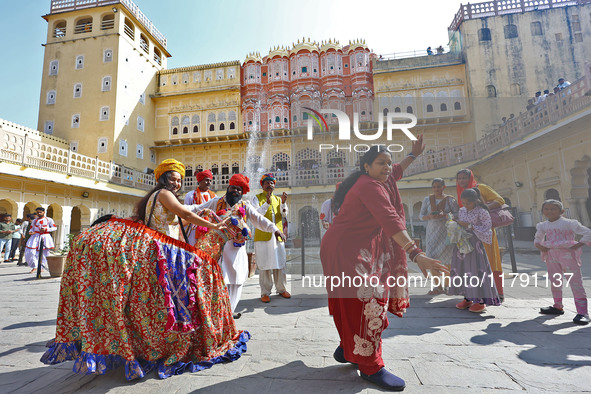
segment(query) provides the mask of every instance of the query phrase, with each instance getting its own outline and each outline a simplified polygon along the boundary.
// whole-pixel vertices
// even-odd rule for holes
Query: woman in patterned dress
[[[73,372],[102,374],[124,364],[126,378],[130,380],[142,377],[151,370],[156,370],[160,378],[209,368],[214,364],[237,360],[245,350],[250,333],[236,329],[220,267],[212,255],[220,250],[223,244],[200,249],[168,236],[176,215],[189,222],[222,233],[228,227],[223,223],[213,224],[190,212],[176,198],[184,173],[184,164],[170,158],[162,162],[155,170],[156,187],[141,200],[137,208],[138,217],[150,226],[126,219],[114,218],[91,227],[75,238],[65,266],[61,286],[55,340],[47,344],[50,348],[40,360],[48,365],[74,359]]]
[[[327,278],[328,305],[340,337],[340,344],[333,355],[337,362],[357,364],[363,378],[389,390],[398,391],[405,389],[404,381],[385,369],[381,355],[382,349],[381,334],[388,325],[387,311],[401,317],[409,304],[407,278],[406,251],[426,276],[426,269],[438,269],[448,273],[447,268],[424,254],[412,241],[406,232],[403,206],[396,183],[402,176],[403,171],[425,149],[420,135],[412,146],[412,153],[398,164],[392,164],[391,155],[383,146],[372,146],[360,161],[360,170],[353,174],[342,183],[334,197],[336,217],[322,240],[320,253],[324,274]]]
[[[447,231],[446,224],[447,214],[452,213],[456,218],[459,207],[455,199],[450,195],[443,194],[446,186],[445,181],[441,178],[435,178],[432,182],[432,186],[433,194],[425,198],[422,203],[419,215],[419,219],[423,221],[427,221],[426,236],[426,252],[427,256],[440,261],[448,267],[451,262],[453,246],[446,244]],[[442,282],[441,286],[429,291],[428,295],[435,295],[445,293],[444,286]],[[439,277],[442,273],[434,270],[433,275]]]

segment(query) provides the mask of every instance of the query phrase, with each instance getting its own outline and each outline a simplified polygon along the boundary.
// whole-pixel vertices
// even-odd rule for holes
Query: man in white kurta
[[[29,233],[32,235],[27,242],[25,254],[25,258],[28,265],[32,268],[31,273],[35,271],[37,267],[39,258],[39,251],[41,240],[43,240],[42,268],[48,270],[47,261],[48,252],[55,247],[53,240],[50,233],[57,230],[57,227],[52,219],[45,216],[45,209],[41,207],[36,209],[37,219],[33,220]]]
[[[237,247],[230,241],[225,244],[219,264],[220,263],[228,291],[231,304],[232,312],[234,312],[240,299],[242,287],[248,276],[248,257],[244,246]],[[203,204],[197,206],[195,205],[190,208],[193,212],[198,212],[203,209],[209,209],[216,212],[222,209],[226,210],[230,209],[241,202],[243,191],[247,194],[250,189],[248,185],[248,178],[236,173],[230,180],[227,192],[224,196],[214,198]],[[265,231],[274,233],[276,237],[285,238],[279,230],[273,223],[257,212],[249,202],[243,202],[246,214],[246,219],[251,221],[256,228]]]
[[[285,298],[292,298],[286,287],[286,254],[284,242],[278,242],[272,233],[257,229],[255,233],[254,244],[257,266],[259,270],[259,282],[261,290],[261,301],[265,303],[270,302],[270,297],[272,290],[274,284],[278,294]],[[277,226],[283,232],[283,218],[287,217],[288,211],[286,202],[288,195],[284,192],[281,197],[273,195],[275,187],[275,179],[271,173],[262,176],[259,182],[264,191],[252,197],[251,202],[260,214],[263,215]]]
[[[203,170],[195,175],[198,185],[196,189],[186,194],[184,201],[184,205],[200,205],[216,197],[215,193],[210,190],[210,186],[213,179],[213,175],[210,170]],[[195,235],[197,231],[197,226],[192,224],[191,224],[187,235],[189,244],[195,245]]]

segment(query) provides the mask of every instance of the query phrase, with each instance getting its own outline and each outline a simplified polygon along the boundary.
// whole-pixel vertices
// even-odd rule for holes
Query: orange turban
[[[166,159],[159,164],[154,171],[155,180],[157,182],[161,175],[169,171],[174,171],[178,172],[183,179],[185,175],[185,165],[182,163],[174,159]]]
[[[242,188],[242,190],[243,194],[247,194],[250,190],[249,185],[249,178],[241,174],[233,174],[229,181],[229,185],[232,186],[238,186]]]
[[[213,180],[213,175],[211,171],[209,170],[203,170],[205,171],[200,171],[200,172],[196,174],[196,178],[197,182],[201,182],[203,179],[208,178]]]

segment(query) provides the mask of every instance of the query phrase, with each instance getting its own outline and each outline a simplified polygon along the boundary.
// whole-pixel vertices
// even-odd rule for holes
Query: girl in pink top
[[[589,323],[587,298],[583,285],[581,267],[582,263],[581,259],[582,253],[581,247],[586,244],[591,244],[591,231],[576,220],[561,217],[564,212],[562,203],[557,200],[550,199],[545,201],[542,206],[542,213],[548,220],[537,224],[534,244],[541,252],[542,260],[546,263],[551,284],[551,289],[555,305],[539,309],[541,314],[560,315],[564,314],[562,300],[562,283],[566,282],[572,288],[577,314],[573,320],[575,324],[585,325]],[[575,239],[575,235],[583,236],[578,243]],[[565,278],[564,273],[572,274],[571,279]]]

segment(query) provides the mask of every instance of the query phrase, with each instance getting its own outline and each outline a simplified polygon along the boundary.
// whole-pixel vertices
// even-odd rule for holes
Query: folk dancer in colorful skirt
[[[226,222],[213,223],[199,217],[182,205],[177,196],[185,172],[183,163],[170,159],[162,162],[155,170],[156,186],[136,206],[136,221],[114,218],[93,226],[75,238],[66,262],[62,279],[55,340],[48,344],[49,348],[40,360],[48,365],[74,359],[73,372],[102,374],[124,364],[126,378],[130,380],[142,377],[151,370],[156,370],[160,378],[209,368],[215,364],[237,360],[245,350],[250,333],[237,330],[231,312],[229,298],[217,260],[224,242],[231,241],[230,235],[221,242],[208,248],[198,249],[167,235],[177,218],[221,234],[236,234],[235,226]]]
[[[31,235],[27,242],[25,254],[25,259],[28,265],[31,269],[30,273],[36,272],[39,259],[39,252],[41,240],[43,240],[42,265],[42,269],[48,270],[47,260],[50,250],[54,249],[55,245],[52,237],[50,233],[57,230],[57,227],[54,222],[53,219],[45,216],[45,209],[41,207],[36,208],[37,219],[33,220],[29,232]]]

